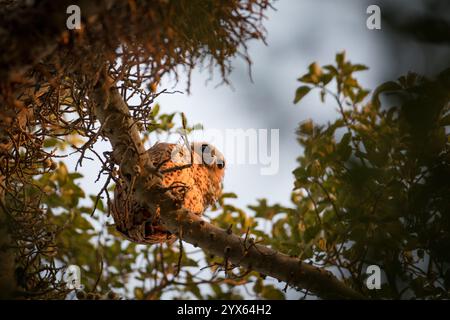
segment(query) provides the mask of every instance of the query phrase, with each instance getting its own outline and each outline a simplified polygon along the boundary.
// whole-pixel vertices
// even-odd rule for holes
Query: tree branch
[[[298,259],[278,252],[272,249],[255,243],[251,239],[246,240],[226,230],[220,229],[205,221],[200,217],[182,208],[178,210],[170,197],[170,193],[166,192],[162,196],[160,204],[161,212],[160,218],[162,223],[170,232],[182,236],[183,240],[217,256],[221,256],[232,263],[261,273],[275,278],[295,287],[305,288],[323,298],[340,299],[365,299],[361,294],[348,287],[327,271],[302,262]],[[103,134],[110,140],[113,150],[114,159],[120,166],[121,171],[130,182],[134,176],[135,186],[135,199],[152,210],[155,206],[155,185],[161,181],[148,163],[148,159],[137,129],[133,124],[127,106],[109,77],[102,75],[94,95],[95,103],[95,112],[104,129]]]

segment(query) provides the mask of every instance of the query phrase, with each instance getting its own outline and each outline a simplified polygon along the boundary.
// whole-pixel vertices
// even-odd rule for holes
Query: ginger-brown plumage
[[[217,201],[222,191],[222,185],[225,163],[223,156],[215,147],[207,143],[194,143],[188,148],[182,145],[167,143],[157,143],[147,151],[151,162],[163,173],[162,187],[170,189],[174,197],[188,210],[198,215],[202,215],[206,209]],[[128,211],[127,216],[132,216],[138,220],[147,220],[141,226],[140,231],[127,230],[136,226],[117,225],[118,230],[131,240],[143,243],[159,243],[173,240],[175,236],[171,234],[162,227],[159,219],[160,211],[159,207],[151,220],[151,214],[132,200],[125,206],[124,188],[119,189],[116,185],[115,199],[112,214],[115,219],[124,210]],[[142,233],[136,240],[130,233]],[[185,168],[175,170],[181,167]]]

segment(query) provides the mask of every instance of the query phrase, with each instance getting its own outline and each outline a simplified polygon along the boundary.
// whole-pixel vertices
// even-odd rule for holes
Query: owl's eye
[[[223,169],[225,166],[225,162],[222,161],[222,162],[217,163],[217,167],[220,169]]]

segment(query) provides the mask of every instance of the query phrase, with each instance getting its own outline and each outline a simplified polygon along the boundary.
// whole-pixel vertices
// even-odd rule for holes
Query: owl
[[[163,176],[162,187],[171,191],[172,195],[181,203],[184,208],[197,215],[202,215],[208,207],[214,204],[221,194],[225,168],[225,160],[223,154],[216,148],[209,143],[195,142],[188,146],[169,143],[157,143],[147,151],[150,160],[155,168],[159,169]],[[158,243],[169,242],[175,239],[174,235],[164,229],[159,220],[160,208],[156,209],[156,216],[149,220],[150,214],[135,201],[126,199],[124,185],[120,189],[116,184],[115,199],[112,214],[115,220],[117,229],[131,240],[141,243]],[[123,215],[125,210],[129,219],[115,219],[120,215]],[[133,226],[130,226],[130,218],[133,218]],[[130,230],[134,227],[140,230]],[[117,220],[122,222],[117,224]],[[123,221],[128,220],[128,224]]]

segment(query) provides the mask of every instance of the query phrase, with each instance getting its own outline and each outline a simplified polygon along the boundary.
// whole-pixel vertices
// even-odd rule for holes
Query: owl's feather
[[[225,161],[222,154],[214,147],[206,143],[194,143],[188,148],[181,145],[166,143],[157,143],[147,151],[151,162],[163,174],[162,187],[170,189],[174,197],[178,199],[184,208],[198,215],[202,215],[206,209],[217,201],[222,191],[222,184],[224,173]],[[116,222],[117,230],[133,241],[140,243],[160,243],[176,239],[159,223],[160,210],[158,206],[155,215],[150,214],[147,209],[142,207],[133,199],[128,199],[128,186],[118,183],[116,187],[114,201],[111,212]]]
[[[219,168],[216,162],[207,164],[202,158],[206,158],[206,153],[213,158],[215,157],[219,161],[223,161],[223,156],[212,146],[204,143],[203,145],[207,145],[210,150],[205,150],[204,154],[200,154],[196,143],[191,146],[193,162],[190,167],[165,173],[163,177],[163,185],[166,187],[174,187],[173,192],[175,196],[184,197],[183,206],[192,212],[200,215],[217,200],[220,195],[222,188],[222,182],[224,175],[224,168]],[[149,157],[155,167],[163,163],[160,169],[162,171],[171,168],[183,166],[190,163],[191,157],[189,149],[183,146],[169,143],[158,143],[148,150]]]

